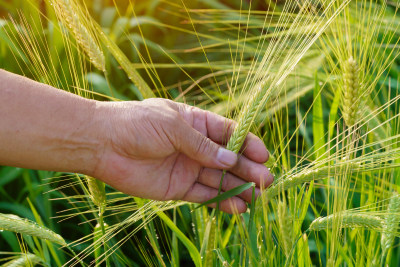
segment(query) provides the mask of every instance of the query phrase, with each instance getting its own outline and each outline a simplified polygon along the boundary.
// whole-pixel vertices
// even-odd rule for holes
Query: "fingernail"
[[[237,159],[237,155],[233,152],[231,151],[221,147],[222,148],[219,148],[217,155],[217,160],[225,167],[231,167],[236,163]]]

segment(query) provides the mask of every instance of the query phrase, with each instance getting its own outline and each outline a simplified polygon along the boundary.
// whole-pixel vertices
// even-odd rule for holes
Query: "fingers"
[[[176,139],[174,143],[177,145],[177,149],[185,154],[189,157],[207,167],[212,168],[224,169],[228,169],[235,165],[237,161],[237,155],[231,151],[227,150],[211,140],[199,132],[187,123],[183,121],[179,124],[178,129],[175,129],[176,135]]]
[[[207,121],[206,125],[207,127],[207,133],[210,139],[218,143],[222,144],[226,144],[234,130],[237,123],[232,120],[223,117],[214,113],[206,111]],[[269,154],[262,140],[253,134],[249,133],[246,138],[243,145],[243,154],[250,159],[257,162],[262,163],[266,162],[269,158]]]
[[[198,182],[209,187],[213,188],[218,189],[220,185],[220,180],[222,175],[222,171],[218,170],[205,168],[201,173],[198,178]],[[246,181],[241,179],[238,177],[230,173],[226,173],[223,180],[222,187],[222,191],[227,191],[246,183]],[[252,197],[252,187],[251,189],[246,190],[237,196],[249,203],[251,203]],[[255,187],[255,197],[258,197],[260,194],[260,189]]]
[[[198,203],[202,203],[217,196],[218,192],[216,189],[203,185],[199,183],[195,183],[192,188],[188,191],[182,200],[190,202]],[[234,197],[220,202],[220,210],[221,210],[227,213],[242,213],[246,211],[247,207],[244,201],[238,197]],[[216,203],[214,203],[209,206],[214,208],[216,207]]]
[[[229,171],[239,177],[247,181],[256,183],[257,186],[261,188],[265,188],[269,186],[274,180],[274,176],[270,172],[268,168],[262,164],[252,161],[245,156],[241,156],[238,161],[236,165],[232,168]]]

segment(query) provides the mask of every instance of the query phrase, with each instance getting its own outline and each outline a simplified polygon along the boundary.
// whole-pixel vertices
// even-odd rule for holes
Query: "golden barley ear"
[[[362,99],[363,97],[360,87],[359,76],[359,68],[356,61],[351,57],[344,63],[343,70],[343,99],[342,104],[343,114],[343,118],[347,126],[350,127],[354,126],[356,124],[359,117],[359,110],[361,110],[361,106],[363,103]]]
[[[46,227],[40,226],[36,223],[27,219],[22,218],[18,216],[10,214],[0,214],[0,229],[28,235],[51,241],[52,242],[65,246],[68,245],[62,237]]]
[[[89,31],[85,25],[86,23],[82,18],[76,5],[75,1],[65,0],[52,0],[56,13],[57,17],[65,24],[73,35],[76,40],[78,44],[87,55],[94,66],[101,71],[105,71],[105,58],[103,52],[98,43],[92,32]]]

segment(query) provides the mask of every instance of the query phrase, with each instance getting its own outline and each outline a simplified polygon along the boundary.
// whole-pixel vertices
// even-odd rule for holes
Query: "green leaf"
[[[203,203],[196,207],[196,209],[201,207],[207,205],[225,200],[237,195],[241,193],[255,185],[253,182],[249,182],[249,183],[244,184],[227,191],[223,193],[218,195],[218,196],[207,201]]]
[[[156,211],[157,214],[170,229],[175,233],[177,238],[181,241],[188,250],[191,257],[196,266],[196,267],[200,267],[202,266],[201,261],[201,257],[199,252],[195,246],[188,238],[185,234],[182,233],[182,232],[164,212],[160,211]]]

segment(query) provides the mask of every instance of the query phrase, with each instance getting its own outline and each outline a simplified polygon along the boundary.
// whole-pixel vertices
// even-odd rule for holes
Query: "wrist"
[[[58,130],[59,134],[53,134],[60,137],[57,137],[53,140],[57,147],[58,148],[50,148],[50,150],[56,149],[61,152],[60,160],[57,159],[56,162],[65,162],[60,166],[55,168],[56,170],[70,172],[92,175],[95,168],[99,161],[103,144],[103,139],[101,131],[103,123],[97,115],[98,101],[81,98],[76,98],[70,107],[71,112],[68,116],[68,120],[66,121],[67,129],[62,128]],[[57,158],[59,153],[54,151],[53,155]],[[49,144],[53,142],[45,142]],[[63,129],[66,131],[63,133]]]
[[[74,172],[80,173],[96,177],[99,166],[104,156],[107,145],[109,142],[109,134],[108,132],[110,128],[109,121],[109,107],[106,102],[84,99],[88,102],[84,105],[88,108],[87,112],[87,116],[81,123],[85,125],[82,131],[78,131],[74,134],[77,138],[81,138],[82,145],[77,150],[78,157],[76,157],[78,160],[76,165],[77,167]]]
[[[127,126],[133,123],[131,114],[135,112],[136,117],[140,116],[136,107],[141,103],[136,101],[116,102],[108,102],[94,101],[95,105],[93,119],[93,126],[96,134],[92,136],[97,141],[93,142],[96,144],[95,155],[92,156],[93,160],[91,168],[87,174],[103,180],[108,179],[107,174],[109,164],[113,164],[114,156],[118,154],[126,154],[125,149],[131,149],[135,139],[133,135],[127,134]],[[126,140],[127,137],[129,141]]]

